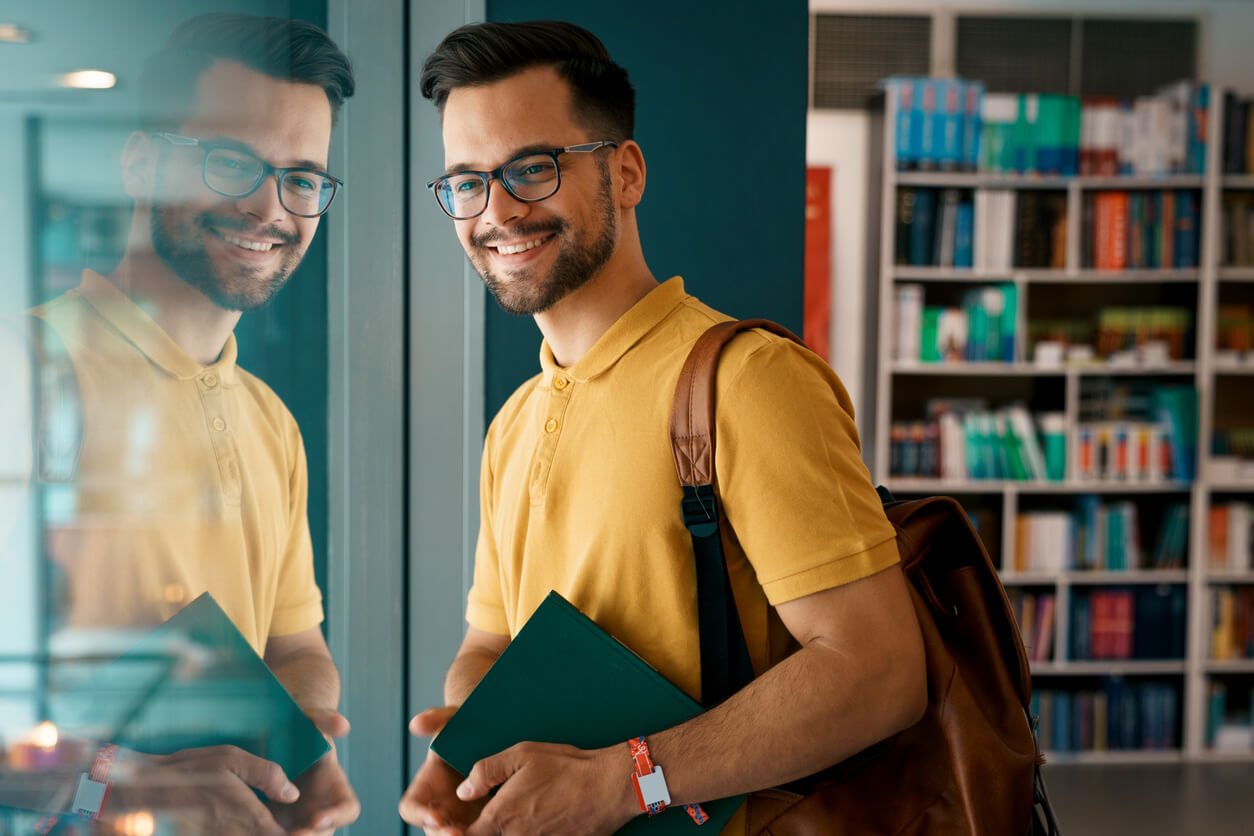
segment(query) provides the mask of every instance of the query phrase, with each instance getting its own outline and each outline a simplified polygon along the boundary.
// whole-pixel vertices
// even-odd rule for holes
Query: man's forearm
[[[461,705],[499,656],[486,650],[473,649],[460,652],[451,665],[446,676],[444,695],[446,705],[455,706]]]
[[[925,704],[925,687],[920,689],[920,672],[893,660],[859,660],[860,670],[848,656],[815,641],[766,673],[725,703],[691,721],[648,738],[655,761],[664,766],[671,795],[676,803],[691,803],[763,789],[802,778],[841,761],[917,721]]]
[[[300,707],[307,712],[313,710],[334,710],[338,708],[340,693],[340,681],[338,672],[331,658],[323,654],[311,652],[296,654],[273,665],[273,673],[287,689]]]

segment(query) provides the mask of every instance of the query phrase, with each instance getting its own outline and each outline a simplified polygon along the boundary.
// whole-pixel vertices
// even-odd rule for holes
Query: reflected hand
[[[312,709],[305,712],[319,730],[327,738],[329,742],[346,736],[352,728],[349,722],[343,715],[333,709]]]
[[[175,821],[177,832],[282,835],[284,831],[253,790],[257,790],[273,802],[286,805],[296,801],[302,795],[277,764],[257,757],[232,745],[185,750],[164,757],[127,752],[120,753],[106,816],[142,809],[160,812]]]
[[[328,753],[296,779],[296,784],[300,792],[300,798],[292,804],[269,804],[270,808],[277,822],[290,833],[300,836],[322,836],[333,833],[336,828],[347,826],[356,821],[360,813],[360,804],[333,750]]]
[[[464,802],[457,797],[456,790],[463,780],[462,776],[431,751],[399,802],[398,809],[403,820],[412,825],[421,827],[431,836],[456,836],[463,833],[477,818],[484,805],[483,801]],[[410,733],[422,737],[431,737],[438,733],[457,709],[456,705],[429,709],[415,716],[409,725]]]

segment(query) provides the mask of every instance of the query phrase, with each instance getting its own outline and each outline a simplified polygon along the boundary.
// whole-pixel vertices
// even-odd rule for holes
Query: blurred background
[[[423,184],[444,169],[438,118],[415,84],[420,63],[446,32],[470,20],[568,19],[592,29],[630,72],[638,94],[638,135],[649,164],[649,191],[639,214],[646,256],[658,276],[682,274],[694,295],[733,315],[771,317],[797,332],[838,371],[854,400],[865,457],[874,478],[902,496],[950,493],[963,501],[1000,569],[1030,652],[1049,780],[1066,833],[1240,833],[1254,816],[1254,580],[1249,513],[1254,491],[1254,109],[1254,5],[1244,0],[840,2],[586,4],[567,0],[471,0],[461,3],[240,0],[7,0],[0,9],[0,317],[12,319],[77,285],[85,267],[107,274],[120,260],[131,218],[120,175],[121,148],[136,124],[138,70],[178,24],[207,11],[235,11],[303,18],[327,29],[353,61],[358,85],[334,132],[330,170],[347,182],[296,276],[269,306],[245,314],[237,329],[240,365],[268,383],[296,417],[309,455],[309,521],[328,639],[345,683],[342,707],[354,730],[339,751],[364,807],[353,833],[399,833],[395,804],[426,747],[404,733],[409,715],[439,700],[444,671],[458,644],[477,522],[478,454],[487,420],[537,365],[538,330],[492,304]],[[66,580],[49,554],[57,532],[75,526],[72,484],[30,486],[19,455],[0,455],[0,749],[9,762],[55,744],[52,660],[77,652],[64,609]],[[0,811],[0,832],[26,832],[31,818]]]

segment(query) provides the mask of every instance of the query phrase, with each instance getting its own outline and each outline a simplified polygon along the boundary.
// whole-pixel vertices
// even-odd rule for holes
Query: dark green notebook
[[[86,727],[85,720],[108,727],[108,740],[124,747],[151,754],[168,754],[182,749],[231,744],[280,765],[293,780],[330,750],[329,744],[207,591],[165,622],[145,633],[129,650],[113,660],[95,666],[77,683],[64,682],[49,698],[64,728]]]
[[[630,780],[631,765],[626,741],[633,736],[649,735],[680,724],[703,712],[701,706],[558,594],[551,592],[432,743],[432,750],[464,776],[476,762],[522,741],[564,743],[588,750],[619,744],[623,751],[623,781]],[[699,828],[678,805],[651,819],[642,814],[618,832],[626,834],[682,834],[686,836],[717,835],[745,799],[741,796],[701,804],[711,819]]]

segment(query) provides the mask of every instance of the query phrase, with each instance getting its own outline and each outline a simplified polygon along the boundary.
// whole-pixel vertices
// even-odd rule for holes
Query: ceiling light
[[[100,70],[79,70],[64,74],[58,77],[58,84],[65,87],[80,89],[110,89],[116,85],[116,76],[112,73]]]
[[[27,43],[30,39],[30,32],[27,30],[15,24],[0,23],[0,43]]]

